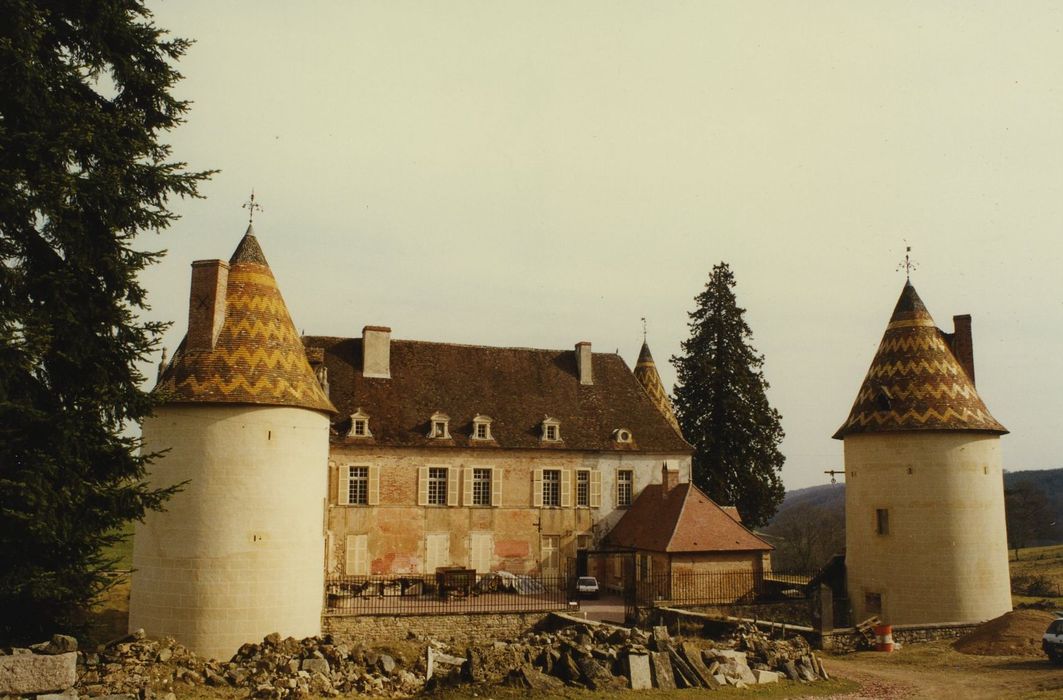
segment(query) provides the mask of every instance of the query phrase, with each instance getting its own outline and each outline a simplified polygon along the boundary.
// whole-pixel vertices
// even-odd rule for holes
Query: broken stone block
[[[76,652],[55,655],[43,655],[23,654],[0,656],[0,695],[24,695],[60,692],[73,686],[76,681]]]
[[[757,684],[778,683],[780,676],[780,674],[776,672],[764,670],[753,670],[753,674]]]
[[[653,688],[649,656],[645,654],[629,654],[627,657],[627,665],[629,682],[630,688],[634,690],[649,689]]]
[[[302,660],[300,669],[310,674],[317,673],[328,675],[330,671],[330,667],[327,661],[323,658],[310,658]]]
[[[578,660],[576,663],[579,669],[582,681],[592,690],[622,689],[625,685],[594,659],[590,657],[585,657]]]
[[[650,652],[650,658],[652,663],[654,684],[657,688],[669,690],[676,688],[675,678],[668,652]]]

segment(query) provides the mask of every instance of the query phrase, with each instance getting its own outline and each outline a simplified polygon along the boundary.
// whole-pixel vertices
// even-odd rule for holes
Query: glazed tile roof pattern
[[[647,343],[644,340],[634,371],[635,376],[658,408],[675,430],[681,434],[681,430],[676,417],[670,400],[664,387]]]
[[[161,375],[154,392],[164,397],[165,403],[209,403],[277,405],[299,407],[331,413],[335,410],[318,383],[275,280],[250,226],[229,262],[225,319],[213,350],[186,350],[184,340]]]
[[[593,385],[580,385],[574,351],[490,347],[401,340],[390,341],[390,379],[366,378],[362,372],[362,342],[361,338],[307,337],[303,339],[312,355],[320,353],[328,372],[331,398],[343,416],[335,425],[334,442],[402,446],[497,448],[526,448],[572,450],[644,451],[689,454],[692,449],[663,417],[619,355],[593,353]],[[430,416],[438,410],[450,416],[450,441],[428,437]],[[370,438],[349,438],[350,417],[359,407],[369,415]],[[472,419],[479,414],[490,416],[492,440],[472,440]],[[541,424],[546,414],[560,421],[560,442],[541,442]],[[632,443],[616,442],[613,432],[624,427],[632,432]]]
[[[906,283],[848,418],[833,437],[839,439],[852,434],[898,431],[945,430],[971,430],[1002,434],[1008,432],[989,412],[976,390],[974,384],[951,350],[946,335],[938,328],[911,284]]]
[[[772,550],[772,546],[747,529],[733,516],[689,482],[676,485],[664,496],[660,484],[648,485],[643,490],[606,538],[606,544],[658,552],[700,552]]]

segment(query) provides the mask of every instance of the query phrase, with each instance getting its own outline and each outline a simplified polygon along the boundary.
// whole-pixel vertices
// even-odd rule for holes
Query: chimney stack
[[[575,351],[577,366],[577,374],[581,385],[593,385],[592,346],[590,342],[586,341],[581,341],[575,345]]]
[[[192,263],[188,329],[186,343],[186,350],[213,350],[225,318],[227,285],[229,264],[221,260],[199,260]]]
[[[679,466],[677,460],[665,460],[662,469],[662,497],[667,498],[668,494],[678,485],[679,479]]]
[[[391,328],[382,326],[364,326],[362,340],[363,364],[363,376],[367,378],[381,378],[390,379],[390,340]]]
[[[953,316],[954,331],[950,339],[950,345],[954,356],[967,373],[973,386],[975,382],[975,372],[973,354],[972,327],[971,314]]]

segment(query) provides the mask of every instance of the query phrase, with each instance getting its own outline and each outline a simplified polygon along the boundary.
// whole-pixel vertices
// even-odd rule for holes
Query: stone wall
[[[459,615],[449,615],[355,616],[327,615],[322,618],[322,631],[341,641],[347,640],[367,644],[391,642],[407,638],[411,635],[459,644],[469,644],[486,639],[516,639],[526,632],[540,625],[551,613],[545,612],[511,613],[478,613],[472,612]]]

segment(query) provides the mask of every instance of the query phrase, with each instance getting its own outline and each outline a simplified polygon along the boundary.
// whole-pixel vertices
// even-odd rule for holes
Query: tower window
[[[889,535],[889,513],[888,509],[876,509],[876,533],[879,535]]]

